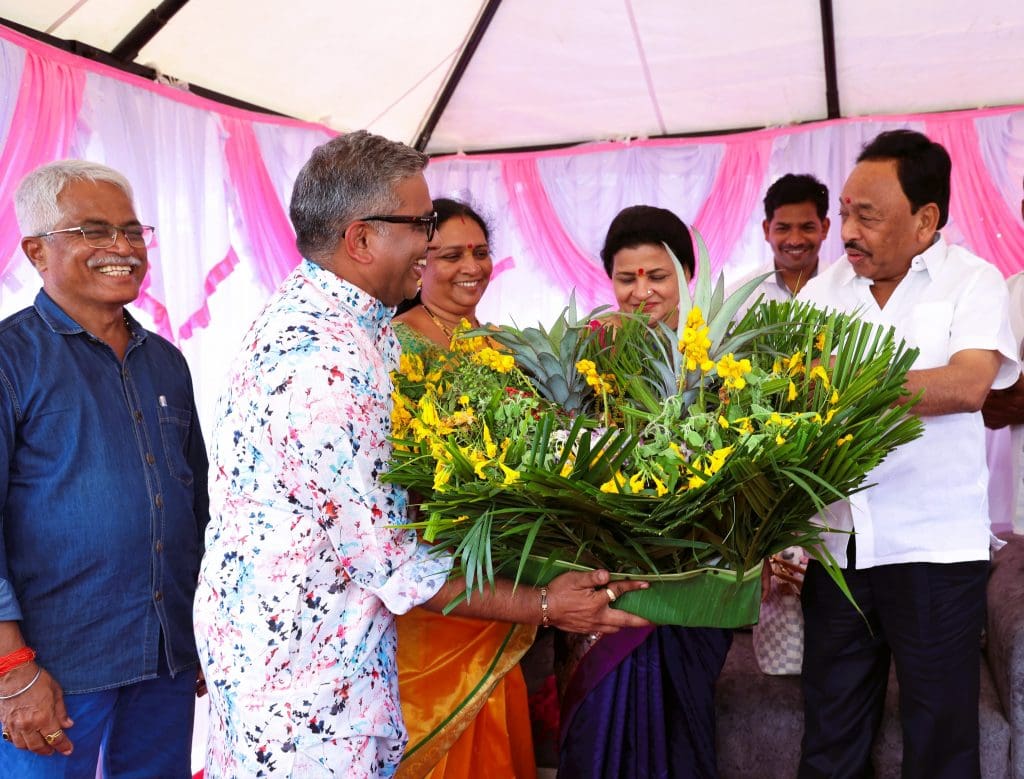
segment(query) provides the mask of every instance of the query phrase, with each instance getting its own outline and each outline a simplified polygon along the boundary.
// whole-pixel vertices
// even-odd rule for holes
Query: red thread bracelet
[[[31,662],[35,659],[36,655],[35,651],[26,646],[6,655],[0,657],[0,677],[15,669]]]

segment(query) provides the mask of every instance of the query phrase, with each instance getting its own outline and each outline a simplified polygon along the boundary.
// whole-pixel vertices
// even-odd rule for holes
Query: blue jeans
[[[96,779],[98,762],[102,759],[103,779],[188,779],[191,775],[191,748],[196,680],[196,669],[186,669],[172,679],[162,658],[162,641],[159,677],[102,692],[65,695],[64,699],[69,715],[76,724],[66,732],[75,747],[69,757],[58,754],[42,756],[16,748],[8,742],[0,742],[0,779]]]

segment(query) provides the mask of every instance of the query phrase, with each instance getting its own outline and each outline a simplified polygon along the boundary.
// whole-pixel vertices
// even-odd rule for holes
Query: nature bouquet
[[[920,422],[901,401],[905,376],[917,354],[895,341],[892,331],[802,303],[756,304],[740,321],[733,320],[757,279],[726,299],[722,280],[712,287],[705,248],[701,244],[694,294],[681,284],[681,316],[675,331],[640,314],[603,317],[601,310],[579,319],[572,303],[550,329],[502,327],[456,333],[450,352],[425,366],[418,356],[404,357],[395,378],[393,426],[394,456],[388,478],[419,495],[422,521],[414,523],[428,541],[454,555],[456,573],[466,575],[467,596],[500,573],[538,584],[563,571],[602,567],[620,577],[652,579],[650,589],[626,594],[616,605],[662,624],[737,626],[757,621],[762,561],[793,544],[819,550],[821,561],[845,591],[841,573],[821,543],[828,528],[814,517],[827,505],[867,486],[865,477],[891,449],[920,435]]]

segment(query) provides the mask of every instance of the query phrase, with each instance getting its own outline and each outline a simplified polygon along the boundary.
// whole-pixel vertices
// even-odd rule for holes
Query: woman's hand
[[[645,627],[651,625],[647,620],[613,607],[614,601],[627,591],[646,589],[649,583],[642,581],[611,581],[606,569],[587,572],[571,572],[560,575],[547,586],[549,624],[568,632],[579,633],[613,633],[624,627]]]

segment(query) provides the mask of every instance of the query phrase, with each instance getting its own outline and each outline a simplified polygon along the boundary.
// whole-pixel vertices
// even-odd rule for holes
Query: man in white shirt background
[[[734,288],[757,276],[770,274],[748,299],[751,306],[759,297],[765,301],[786,301],[795,296],[809,280],[817,274],[820,249],[828,234],[830,221],[827,215],[829,194],[826,186],[810,174],[786,174],[774,182],[767,191],[764,200],[765,218],[762,224],[766,240],[772,249],[773,262],[740,280]],[[745,305],[737,316],[741,316],[749,306]]]
[[[990,514],[994,531],[1012,528],[1015,533],[1024,533],[1024,377],[1022,377],[1009,389],[991,391],[982,410],[988,433],[988,464],[991,474],[989,489]],[[1024,272],[1019,272],[1007,279],[1010,298],[1010,324],[1019,347],[1019,356],[1024,357]],[[1024,199],[1021,200],[1021,214],[1024,219]]]
[[[804,585],[805,649],[802,677],[806,725],[799,777],[871,776],[871,746],[882,717],[890,660],[895,658],[903,729],[903,778],[962,779],[980,776],[978,714],[980,648],[989,560],[989,529],[982,406],[990,389],[1010,386],[1018,378],[1017,347],[1009,327],[1006,285],[997,268],[960,247],[948,245],[938,232],[948,220],[951,160],[943,148],[917,132],[900,130],[883,133],[866,145],[839,198],[845,256],[809,281],[799,298],[894,328],[919,354],[906,380],[907,399],[921,396],[914,409],[925,425],[922,437],[894,451],[868,476],[869,489],[829,508],[829,525],[855,534],[830,534],[829,549],[841,566],[860,614],[816,562],[810,563]]]

